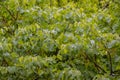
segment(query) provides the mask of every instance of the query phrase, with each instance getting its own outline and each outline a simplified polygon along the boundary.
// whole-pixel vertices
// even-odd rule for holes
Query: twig
[[[112,64],[112,59],[109,51],[107,51],[108,53],[109,58],[110,70],[110,75],[114,74],[113,73]]]

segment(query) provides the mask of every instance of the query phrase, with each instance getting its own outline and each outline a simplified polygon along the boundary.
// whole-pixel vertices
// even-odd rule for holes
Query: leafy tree
[[[19,80],[23,79],[28,80],[107,80],[118,80],[120,75],[120,13],[120,0],[0,0],[0,58],[0,80],[5,80],[10,79],[15,80]]]

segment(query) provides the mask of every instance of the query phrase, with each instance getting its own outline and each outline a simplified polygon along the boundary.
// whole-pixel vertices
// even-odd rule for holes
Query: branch
[[[110,75],[114,74],[113,73],[112,64],[112,59],[109,51],[107,51],[108,53],[109,58],[110,70]]]
[[[110,54],[111,54],[108,50],[107,52],[109,59],[110,71],[110,75],[114,74],[113,73],[112,64],[112,59]],[[101,42],[103,45],[106,50],[107,48],[102,41]]]
[[[14,21],[16,20],[16,19],[10,10],[5,6],[3,6],[7,11]]]
[[[105,73],[107,72],[95,62],[85,53],[86,56],[89,61],[94,63],[95,66],[98,70],[98,68]]]

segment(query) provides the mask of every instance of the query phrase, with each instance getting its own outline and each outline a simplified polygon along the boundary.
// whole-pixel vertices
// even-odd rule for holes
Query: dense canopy
[[[119,80],[120,78],[120,0],[0,0],[0,80]]]

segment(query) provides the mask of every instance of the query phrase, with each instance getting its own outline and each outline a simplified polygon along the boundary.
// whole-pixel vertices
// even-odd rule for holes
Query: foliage
[[[120,0],[0,0],[0,58],[0,80],[5,80],[9,79],[14,80],[116,80],[120,79],[120,21]]]

